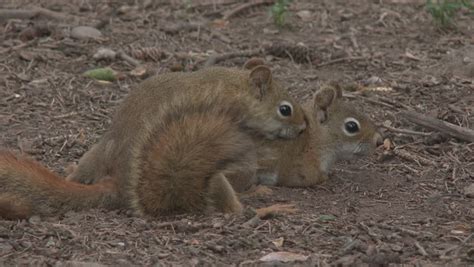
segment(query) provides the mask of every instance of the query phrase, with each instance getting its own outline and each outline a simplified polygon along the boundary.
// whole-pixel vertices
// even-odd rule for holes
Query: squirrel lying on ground
[[[375,126],[367,116],[342,100],[342,89],[336,85],[326,85],[317,91],[312,101],[302,106],[308,120],[308,127],[297,139],[284,141],[277,140],[270,142],[263,140],[259,147],[261,149],[272,150],[273,159],[263,158],[259,160],[258,180],[262,184],[295,187],[302,187],[320,184],[328,179],[328,173],[333,164],[340,160],[349,160],[365,156],[371,153],[383,142],[382,137]]]
[[[157,76],[145,81],[124,100],[108,132],[81,160],[77,169],[67,181],[31,160],[17,156],[10,152],[0,152],[0,217],[9,219],[24,218],[34,215],[49,215],[90,208],[99,207],[112,209],[122,207],[131,208],[139,214],[152,216],[188,212],[204,212],[210,210],[225,212],[240,212],[242,207],[227,179],[237,173],[239,178],[243,172],[255,175],[257,167],[257,156],[255,142],[265,139],[296,138],[306,127],[306,119],[301,108],[273,78],[270,69],[257,61],[246,63],[247,70],[213,68],[191,73],[170,73]],[[92,185],[79,184],[73,181],[97,182]]]

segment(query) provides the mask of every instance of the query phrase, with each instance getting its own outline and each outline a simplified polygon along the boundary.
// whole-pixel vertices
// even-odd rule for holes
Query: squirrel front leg
[[[238,213],[242,212],[242,206],[238,199],[234,190],[232,186],[226,178],[222,173],[217,173],[210,178],[209,182],[208,193],[207,195],[209,204],[208,206],[220,212],[227,213]]]

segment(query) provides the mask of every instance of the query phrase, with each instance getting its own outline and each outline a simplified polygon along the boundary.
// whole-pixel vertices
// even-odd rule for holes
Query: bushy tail
[[[116,204],[116,190],[115,185],[110,179],[101,183],[90,185],[85,185],[67,181],[48,170],[33,160],[17,156],[9,151],[0,151],[0,217],[8,219],[18,219],[25,218],[35,215],[51,215],[64,213],[71,210],[79,210],[98,207],[109,208],[113,208]]]
[[[137,153],[135,162],[140,162],[139,166],[134,167],[132,190],[132,203],[136,209],[144,214],[154,216],[190,212],[201,212],[206,210],[210,207],[225,212],[234,212],[240,210],[240,205],[232,188],[225,177],[226,171],[242,168],[249,168],[256,162],[248,157],[254,149],[251,140],[227,114],[219,114],[215,112],[199,112],[171,120],[160,127],[160,131],[155,132],[143,146],[147,148]]]

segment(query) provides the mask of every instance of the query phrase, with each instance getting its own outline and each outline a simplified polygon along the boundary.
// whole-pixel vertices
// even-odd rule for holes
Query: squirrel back
[[[239,166],[246,168],[256,168],[255,150],[251,135],[245,125],[247,119],[241,115],[247,112],[246,107],[233,99],[216,95],[212,92],[204,92],[200,97],[192,96],[192,100],[176,100],[177,104],[172,103],[174,111],[155,121],[148,136],[144,137],[132,152],[130,173],[126,179],[130,182],[126,191],[130,194],[129,198],[134,209],[142,214],[154,216],[177,213],[190,212],[204,212],[208,210],[218,210],[224,212],[240,212],[241,206],[232,187],[228,182],[226,176],[229,170]]]
[[[282,142],[278,140],[270,143],[263,140],[259,150],[271,150],[272,158],[262,158],[259,162],[258,178],[261,184],[295,187],[301,187],[319,184],[327,180],[330,169],[337,161],[355,159],[370,155],[382,142],[382,137],[378,130],[368,116],[362,113],[342,99],[342,89],[338,86],[326,85],[319,89],[315,94],[312,102],[304,103],[303,108],[308,121],[308,127],[298,138]]]
[[[109,129],[99,142],[95,145],[80,159],[78,167],[67,179],[87,184],[93,183],[108,175],[114,176],[118,173],[128,172],[130,167],[131,148],[149,131],[151,121],[160,116],[166,108],[167,104],[184,95],[200,95],[210,90],[217,94],[230,98],[246,95],[256,100],[259,106],[273,112],[272,116],[268,116],[264,125],[269,129],[259,129],[259,121],[248,121],[248,127],[258,129],[255,134],[259,135],[263,133],[265,138],[273,139],[278,138],[294,138],[307,126],[302,109],[289,95],[286,89],[281,86],[279,82],[275,80],[269,68],[264,65],[262,61],[252,59],[247,62],[244,69],[217,67],[209,68],[194,72],[186,73],[167,73],[153,77],[145,81],[132,91],[130,93],[120,106]],[[292,112],[289,116],[282,116],[280,110]],[[255,112],[249,109],[248,112]]]
[[[164,92],[166,101],[150,102],[146,95],[157,86],[146,89],[142,86],[125,101],[125,109],[120,110],[126,118],[118,117],[120,121],[134,120],[126,111],[128,107],[141,104],[145,106],[150,105],[153,111],[150,115],[137,114],[136,122],[123,129],[112,128],[121,131],[117,135],[123,139],[109,138],[104,147],[98,146],[105,155],[99,153],[98,164],[108,164],[106,168],[115,168],[109,173],[114,179],[101,181],[91,186],[64,180],[33,161],[18,158],[8,152],[0,152],[0,183],[5,186],[0,187],[0,217],[10,218],[30,216],[34,214],[43,215],[62,213],[68,210],[78,210],[95,207],[112,208],[120,207],[131,208],[140,214],[151,216],[188,212],[205,212],[211,210],[226,212],[240,212],[241,206],[227,176],[244,169],[257,173],[255,140],[279,138],[295,138],[306,128],[306,121],[300,107],[285,93],[274,89],[270,70],[264,66],[257,66],[249,73],[249,91],[229,88],[229,82],[220,82],[201,87],[192,94],[184,89],[171,87]],[[119,149],[126,149],[126,156],[118,161],[111,160],[113,156],[123,156]],[[172,83],[165,76],[163,84]],[[118,148],[118,154],[110,153]]]

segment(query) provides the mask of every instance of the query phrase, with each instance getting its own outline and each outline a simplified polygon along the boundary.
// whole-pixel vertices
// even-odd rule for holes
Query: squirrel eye
[[[282,101],[279,106],[278,110],[278,114],[283,117],[288,117],[292,115],[292,106],[289,102],[285,101]]]
[[[346,118],[344,122],[344,124],[343,129],[346,134],[351,136],[357,134],[360,130],[360,125],[359,123],[356,119],[352,118]]]

